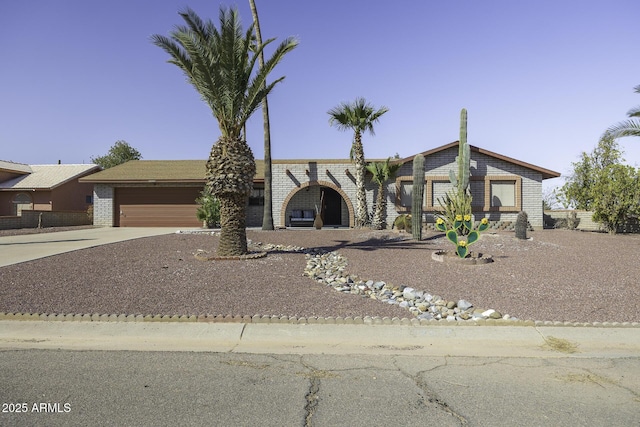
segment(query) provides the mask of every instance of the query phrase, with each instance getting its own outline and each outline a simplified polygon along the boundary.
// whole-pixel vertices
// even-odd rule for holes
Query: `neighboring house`
[[[99,166],[92,164],[64,164],[42,165],[30,165],[4,161],[0,161],[0,216],[21,216],[23,210],[46,211],[85,211],[92,204],[93,192],[93,185],[78,182],[79,178],[91,174],[100,170]]]
[[[205,183],[205,160],[153,161],[139,160],[126,163],[80,179],[81,183],[94,184],[94,224],[102,226],[163,226],[194,227],[202,225],[195,218],[196,205],[195,200]],[[272,160],[273,218],[275,227],[288,227],[294,210],[317,210],[322,212],[324,226],[354,226],[355,194],[355,172],[353,164],[348,160],[308,160]],[[475,147],[471,145],[471,188],[474,212],[477,218],[486,217],[491,221],[514,221],[520,209],[527,211],[531,225],[537,228],[543,227],[542,194],[542,180],[557,177],[559,173]],[[425,180],[426,186],[424,207],[427,221],[433,221],[433,213],[440,208],[436,200],[452,187],[448,179],[449,169],[456,169],[457,141],[422,153],[425,157]],[[397,216],[411,211],[412,166],[413,156],[394,161],[402,164],[395,181],[390,181],[387,187],[388,193],[387,220],[390,225]],[[264,170],[262,160],[257,160],[257,174],[254,180],[254,189],[249,201],[247,226],[261,226],[264,200]],[[368,206],[372,211],[377,189],[368,174],[367,187]]]

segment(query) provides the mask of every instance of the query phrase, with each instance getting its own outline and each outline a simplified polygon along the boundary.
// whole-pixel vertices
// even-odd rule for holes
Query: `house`
[[[202,225],[194,218],[197,207],[195,200],[205,185],[205,160],[152,161],[136,160],[81,178],[80,182],[94,185],[94,224],[101,226],[161,226],[196,227]],[[325,226],[353,227],[354,223],[356,186],[354,165],[349,160],[324,159],[272,160],[273,218],[275,227],[289,227],[294,211],[321,210]],[[558,177],[559,173],[479,148],[471,146],[471,187],[474,214],[478,217],[486,217],[491,221],[514,221],[519,211],[527,211],[532,227],[543,228],[542,195],[542,180]],[[436,200],[451,188],[448,176],[449,169],[456,169],[457,141],[422,153],[425,157],[425,192],[424,207],[427,221],[433,221],[433,213],[440,208]],[[387,221],[390,225],[397,216],[411,211],[412,167],[413,156],[394,161],[401,164],[396,180],[388,183]],[[247,226],[261,226],[264,201],[264,169],[262,160],[257,160],[257,170],[247,212]],[[373,183],[368,174],[366,187],[369,209],[372,209],[378,187]]]
[[[77,180],[100,170],[99,166],[92,164],[72,164],[30,165],[5,161],[0,161],[0,216],[4,219],[0,224],[0,228],[17,228],[34,226],[25,216],[32,217],[34,212],[83,212],[84,218],[88,207],[92,205],[93,193],[93,184],[81,183]],[[68,221],[57,214],[56,225],[68,225],[60,222]],[[47,218],[53,218],[51,214],[47,214]]]

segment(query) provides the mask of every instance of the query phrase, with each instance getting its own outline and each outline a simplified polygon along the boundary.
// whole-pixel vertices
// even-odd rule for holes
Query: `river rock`
[[[457,307],[464,311],[468,310],[474,306],[469,302],[463,299],[462,299],[457,302]]]

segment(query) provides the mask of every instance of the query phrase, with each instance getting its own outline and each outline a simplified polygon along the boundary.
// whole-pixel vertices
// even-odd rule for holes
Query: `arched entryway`
[[[324,225],[329,226],[342,226],[342,198],[338,192],[331,188],[327,187],[320,187],[322,206],[321,212]]]
[[[332,183],[323,181],[313,181],[302,184],[291,191],[282,204],[280,215],[280,225],[284,227],[290,226],[289,218],[294,210],[307,210],[320,211],[322,215],[324,225],[334,227],[353,227],[354,223],[354,211],[352,203],[343,190],[336,186]]]

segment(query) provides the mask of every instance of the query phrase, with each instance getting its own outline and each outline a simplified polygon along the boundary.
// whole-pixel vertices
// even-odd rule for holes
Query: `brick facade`
[[[355,200],[355,172],[354,165],[348,161],[321,160],[315,161],[287,161],[279,160],[272,163],[272,174],[274,218],[274,225],[282,227],[288,226],[288,219],[293,209],[314,209],[320,205],[320,188],[325,187],[334,190],[341,196],[341,225],[350,227],[354,226],[354,213],[355,205],[351,202]],[[372,207],[373,199],[373,185],[369,184],[367,188],[367,195],[368,207]]]
[[[471,190],[473,198],[474,215],[479,219],[486,216],[490,221],[515,221],[519,211],[523,210],[527,212],[530,224],[537,229],[543,227],[542,191],[542,174],[534,170],[481,153],[471,150]],[[442,197],[445,191],[452,187],[448,178],[449,170],[457,170],[456,159],[458,150],[456,146],[431,154],[425,158],[425,203],[423,208],[428,222],[434,221],[433,214],[439,210],[438,197]],[[411,206],[402,206],[400,200],[401,182],[412,183],[412,162],[407,162],[398,171],[396,180],[387,185],[388,197],[387,215],[389,225],[399,214],[409,213]],[[515,202],[514,206],[492,206],[491,182],[513,182]]]
[[[114,187],[107,184],[95,184],[94,187],[93,199],[94,203],[94,226],[103,226],[110,227],[114,225],[115,215]]]
[[[514,221],[519,211],[526,211],[531,225],[536,228],[543,228],[542,195],[543,172],[548,178],[559,174],[476,148],[471,149],[471,191],[474,198],[473,206],[476,219],[486,217],[491,221]],[[319,209],[322,189],[330,189],[340,196],[340,227],[354,227],[356,190],[354,165],[348,160],[273,160],[272,165],[272,194],[274,226],[279,227],[289,226],[289,219],[294,209]],[[451,187],[448,178],[449,170],[456,170],[457,142],[425,153],[425,201],[424,208],[427,222],[434,222],[433,214],[440,208],[436,199]],[[412,184],[412,161],[407,157],[397,174],[397,180],[387,183],[387,224],[392,224],[399,214],[410,212],[410,202],[407,207],[401,204],[403,183]],[[94,224],[98,226],[113,226],[115,217],[114,184],[96,183],[94,189]],[[247,227],[258,227],[262,226],[263,205],[249,205],[247,211]],[[513,185],[513,193],[507,205],[496,203],[494,191],[502,185]],[[378,187],[367,174],[366,193],[369,213],[373,212]],[[257,183],[255,188],[260,188],[261,183]],[[118,183],[117,187],[128,185]],[[149,184],[136,184],[142,186]]]

